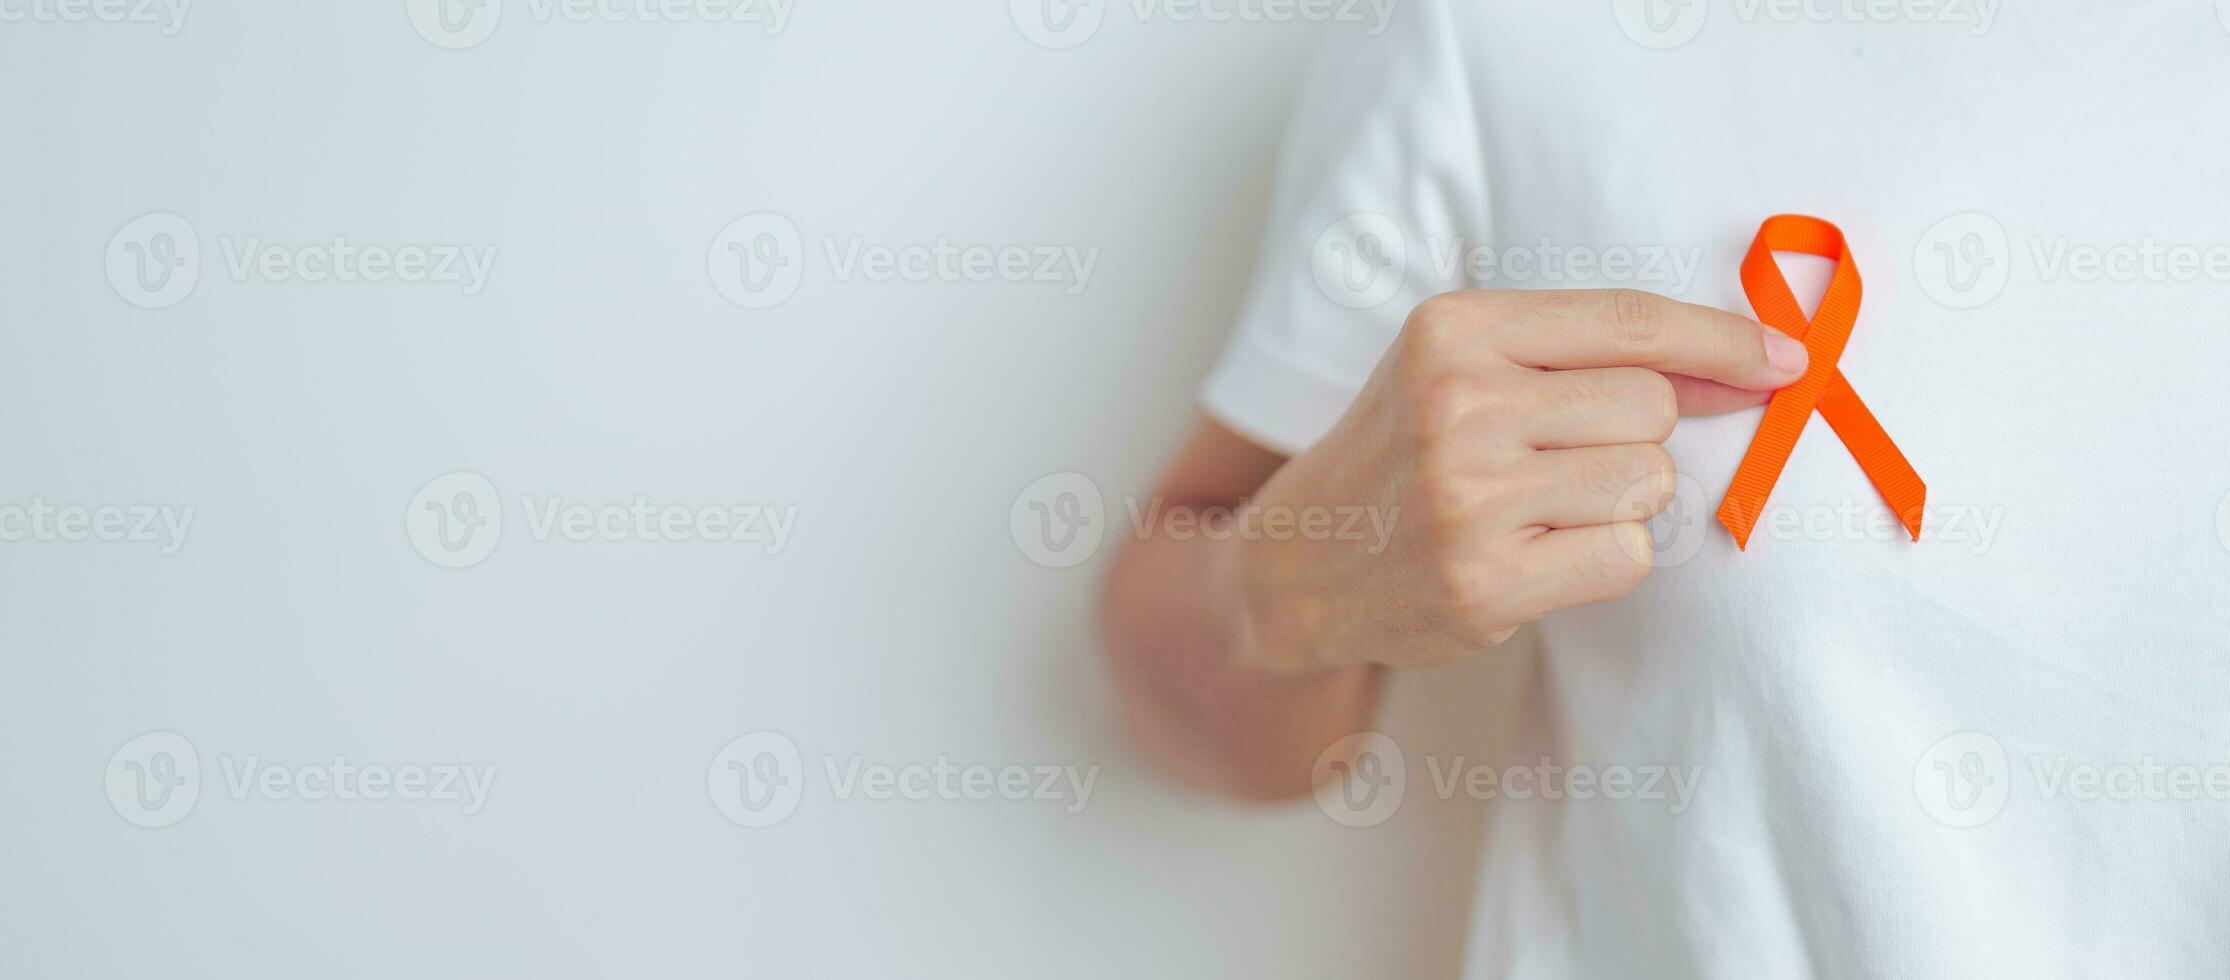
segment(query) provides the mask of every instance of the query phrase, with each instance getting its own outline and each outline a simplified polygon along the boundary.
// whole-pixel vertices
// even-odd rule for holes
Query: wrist
[[[1334,666],[1320,659],[1306,631],[1293,622],[1293,603],[1264,571],[1263,541],[1235,535],[1219,543],[1213,566],[1218,589],[1229,599],[1223,605],[1229,612],[1223,648],[1227,667],[1264,674],[1296,675],[1322,672]]]

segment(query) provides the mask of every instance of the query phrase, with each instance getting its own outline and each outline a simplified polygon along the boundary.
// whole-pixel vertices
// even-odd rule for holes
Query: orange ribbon
[[[1840,229],[1825,220],[1801,215],[1780,215],[1765,220],[1741,267],[1742,284],[1761,322],[1805,343],[1810,361],[1802,379],[1775,394],[1717,514],[1740,548],[1744,548],[1766,501],[1814,410],[1826,419],[1916,542],[1920,533],[1927,488],[1837,367],[1861,304],[1862,282]],[[1815,315],[1808,322],[1772,255],[1778,251],[1822,256],[1837,263]]]

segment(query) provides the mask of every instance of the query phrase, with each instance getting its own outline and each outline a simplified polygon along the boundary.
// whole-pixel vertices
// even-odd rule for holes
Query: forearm
[[[1290,660],[1260,647],[1259,632],[1251,627],[1239,580],[1240,561],[1249,542],[1234,536],[1219,541],[1200,534],[1179,541],[1159,534],[1132,542],[1118,562],[1107,588],[1103,613],[1105,647],[1117,673],[1127,719],[1145,749],[1189,782],[1252,799],[1284,798],[1309,792],[1313,765],[1327,746],[1347,734],[1368,729],[1379,697],[1382,668],[1356,666],[1302,670],[1269,666]]]

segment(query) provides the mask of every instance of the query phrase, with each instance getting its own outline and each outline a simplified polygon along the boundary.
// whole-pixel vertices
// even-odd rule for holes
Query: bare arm
[[[1193,535],[1181,541],[1156,526],[1151,536],[1128,543],[1113,572],[1103,600],[1107,650],[1115,666],[1131,728],[1150,754],[1192,783],[1247,798],[1274,799],[1308,792],[1310,767],[1326,746],[1346,734],[1365,729],[1374,714],[1383,668],[1368,665],[1296,670],[1274,670],[1247,620],[1239,583],[1240,538]],[[1204,418],[1194,431],[1156,492],[1161,505],[1207,516],[1232,510],[1256,495],[1287,460]]]

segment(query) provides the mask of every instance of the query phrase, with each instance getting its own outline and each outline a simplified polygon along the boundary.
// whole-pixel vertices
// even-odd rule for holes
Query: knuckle
[[[1612,517],[1613,521],[1646,521],[1655,517],[1667,507],[1677,492],[1677,477],[1671,457],[1662,447],[1654,444],[1641,444],[1622,448],[1618,462],[1612,467],[1621,475]]]
[[[1431,529],[1441,534],[1446,534],[1461,527],[1469,510],[1467,495],[1459,480],[1432,474],[1425,474],[1419,478],[1415,496],[1420,511]]]
[[[1621,288],[1608,291],[1609,327],[1612,341],[1621,351],[1631,354],[1650,354],[1658,352],[1665,344],[1665,323],[1663,299],[1640,289]]]
[[[1499,646],[1506,642],[1517,632],[1521,625],[1499,611],[1490,610],[1483,607],[1467,611],[1458,621],[1456,632],[1460,641],[1467,647],[1475,651]]]
[[[1614,546],[1600,566],[1607,596],[1615,599],[1629,595],[1645,581],[1651,569],[1650,557],[1655,547],[1647,527],[1643,523],[1629,521],[1610,525]]]
[[[1408,414],[1412,424],[1412,433],[1419,441],[1420,449],[1439,445],[1441,436],[1454,428],[1483,405],[1487,397],[1483,387],[1473,379],[1461,373],[1445,372],[1432,376],[1415,385],[1408,400]]]
[[[1459,472],[1443,456],[1421,460],[1415,495],[1421,510],[1432,527],[1443,535],[1456,534],[1475,521],[1501,497],[1507,489],[1501,480],[1492,476]]]
[[[1450,556],[1440,559],[1431,566],[1430,586],[1440,605],[1453,609],[1460,609],[1469,604],[1471,595],[1479,588],[1480,575],[1474,564],[1457,557]]]
[[[1462,292],[1441,293],[1426,299],[1413,309],[1405,322],[1401,335],[1404,350],[1429,362],[1445,358],[1460,348],[1474,330],[1471,295]]]
[[[1453,556],[1438,564],[1436,586],[1443,601],[1456,612],[1459,619],[1493,621],[1498,619],[1487,608],[1499,591],[1498,585],[1504,580],[1499,563],[1489,555]]]
[[[1648,480],[1659,495],[1668,496],[1675,492],[1677,477],[1676,463],[1670,453],[1660,445],[1654,443],[1640,444],[1634,451],[1638,457],[1635,464],[1639,475],[1638,480]]]
[[[1572,476],[1574,484],[1567,489],[1585,494],[1587,499],[1613,499],[1622,496],[1630,487],[1633,480],[1632,465],[1623,452],[1616,449],[1584,451]]]
[[[1670,379],[1654,371],[1637,368],[1638,374],[1636,381],[1645,418],[1653,437],[1650,441],[1654,443],[1669,438],[1678,422],[1679,410],[1677,390]]]
[[[1640,446],[1621,446],[1588,453],[1580,469],[1581,487],[1602,499],[1622,499],[1634,493],[1654,493],[1660,481],[1654,461],[1644,450],[1657,448],[1644,443]]]

